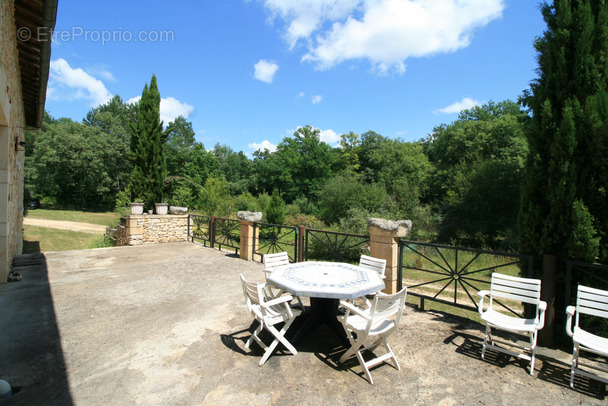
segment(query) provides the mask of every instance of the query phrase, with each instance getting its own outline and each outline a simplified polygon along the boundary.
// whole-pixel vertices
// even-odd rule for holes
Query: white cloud
[[[82,68],[72,68],[65,59],[60,58],[50,62],[50,79],[49,84],[50,96],[56,100],[64,99],[73,100],[88,100],[90,106],[95,107],[106,102],[112,98],[112,95],[105,86],[103,82],[87,73]]]
[[[184,102],[180,102],[180,101],[172,97],[166,98],[161,98],[160,109],[160,117],[165,125],[175,120],[180,115],[187,119],[193,112],[194,107]]]
[[[340,141],[340,135],[339,135],[334,131],[330,129],[326,129],[328,130],[320,130],[320,140],[327,143],[328,144],[334,146]]]
[[[484,103],[467,97],[462,99],[462,100],[440,109],[434,111],[435,114],[452,114],[461,112],[463,110],[472,108],[483,104]]]
[[[254,78],[261,81],[268,83],[272,83],[275,74],[279,67],[276,63],[262,59],[254,65],[255,70]]]
[[[473,30],[501,17],[505,0],[265,0],[265,7],[271,11],[274,18],[281,17],[287,24],[285,35],[292,49],[297,41],[304,40],[309,50],[301,59],[315,64],[317,69],[328,69],[346,60],[367,59],[378,73],[386,73],[393,69],[399,73],[405,73],[405,61],[411,57],[422,57],[438,53],[453,52],[470,44]]]
[[[297,97],[297,98],[301,98],[305,96],[305,92],[300,92]]]
[[[273,144],[268,141],[269,140],[265,140],[260,143],[252,143],[248,144],[248,146],[251,150],[256,151],[260,150],[262,151],[266,149],[267,149],[271,152],[272,152],[276,151],[277,147]]]
[[[173,97],[169,97],[167,98],[161,98],[160,107],[160,118],[162,122],[166,125],[171,122],[175,120],[180,115],[187,119],[193,112],[194,107],[184,102],[181,102]],[[126,101],[127,104],[133,104],[138,102],[141,98],[141,96],[136,96],[131,98]]]
[[[321,96],[323,95],[315,95],[311,97],[312,103],[313,104],[317,104],[321,102],[323,97]]]

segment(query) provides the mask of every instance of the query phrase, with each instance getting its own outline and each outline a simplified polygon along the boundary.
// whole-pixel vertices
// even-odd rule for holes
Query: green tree
[[[192,127],[192,123],[188,121],[182,116],[179,116],[167,126],[167,141],[165,145],[166,149],[166,153],[167,171],[169,175],[182,175],[184,167],[191,160],[192,156],[191,152],[194,147],[195,141],[195,133]]]
[[[316,201],[319,193],[324,184],[333,174],[336,157],[336,153],[327,143],[320,141],[320,130],[306,126],[298,128],[293,137],[286,137],[277,147],[276,152],[272,153],[267,150],[254,152],[254,159],[255,181],[259,188],[258,192],[273,190],[277,189],[289,204],[299,198],[303,198],[307,201]]]
[[[217,159],[219,165],[219,169],[229,183],[230,190],[232,195],[237,195],[248,192],[252,183],[253,171],[253,162],[242,152],[235,152],[231,147],[217,143],[212,152]]]
[[[359,176],[347,172],[336,176],[327,181],[320,193],[319,198],[320,211],[319,216],[323,221],[329,224],[335,224],[347,217],[350,209],[361,209],[368,213],[378,213],[384,204],[387,194],[383,186],[376,184],[368,184],[361,181]]]
[[[62,206],[94,210],[113,210],[119,184],[114,177],[112,140],[98,128],[85,125],[64,118],[45,122],[42,132],[37,135],[36,145],[26,163],[27,167],[26,180],[28,189],[33,198],[52,197]]]
[[[133,170],[131,176],[131,199],[140,198],[144,199],[146,206],[151,207],[157,202],[162,202],[164,198],[164,184],[167,173],[164,146],[167,135],[163,130],[163,124],[160,120],[160,94],[158,90],[156,76],[153,75],[149,86],[145,85],[138,107],[136,117],[130,126],[131,138],[131,149],[133,164]]]
[[[593,261],[599,254],[604,260],[608,255],[606,251],[608,234],[608,209],[605,203],[608,191],[608,164],[605,158],[608,147],[608,96],[607,92],[608,64],[608,4],[602,0],[555,0],[553,5],[544,4],[542,11],[548,30],[534,43],[538,56],[538,75],[522,98],[524,105],[529,108],[532,117],[528,133],[529,154],[526,165],[526,176],[522,194],[522,205],[519,218],[520,228],[520,246],[522,251],[537,254],[544,253]]]
[[[109,140],[110,151],[103,151],[111,158],[112,168],[110,175],[117,183],[119,191],[125,190],[128,185],[130,175],[132,170],[132,166],[129,157],[130,139],[129,124],[135,113],[135,109],[130,105],[123,102],[120,96],[116,95],[108,102],[90,110],[83,121],[86,125],[99,128],[102,132]]]
[[[285,204],[279,193],[277,191],[273,191],[270,203],[265,214],[266,221],[271,224],[277,224],[282,225],[285,221]]]
[[[458,120],[449,125],[438,126],[423,144],[426,152],[437,173],[431,179],[431,198],[443,211],[440,238],[445,241],[455,240],[468,245],[481,245],[485,243],[498,248],[513,248],[520,202],[520,191],[527,148],[524,127],[527,116],[515,102],[507,101],[497,103],[492,102],[460,112]]]

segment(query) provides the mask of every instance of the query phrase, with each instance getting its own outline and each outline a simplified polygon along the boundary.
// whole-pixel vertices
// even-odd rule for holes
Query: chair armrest
[[[482,290],[477,293],[480,298],[478,305],[478,311],[480,315],[483,315],[483,306],[484,298],[490,294],[490,291],[486,290]]]
[[[286,302],[293,300],[293,297],[290,295],[284,295],[266,302],[261,303],[260,305],[264,307],[269,307]]]
[[[574,315],[576,310],[575,306],[569,305],[566,309],[567,318],[566,325],[566,333],[571,337],[573,336],[572,325],[572,319]]]
[[[537,329],[539,330],[543,328],[544,327],[545,319],[545,312],[547,307],[547,303],[544,301],[540,301],[538,305],[538,311],[537,315],[538,325]]]
[[[348,302],[344,301],[340,301],[340,306],[345,308],[350,312],[358,315],[364,318],[369,319],[369,315],[356,306]]]

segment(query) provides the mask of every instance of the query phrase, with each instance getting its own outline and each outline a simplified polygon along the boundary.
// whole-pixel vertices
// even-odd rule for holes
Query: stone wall
[[[24,158],[23,147],[15,148],[17,142],[24,141],[25,133],[25,123],[17,45],[17,40],[14,16],[14,2],[2,0],[0,4],[0,283],[6,283],[13,257],[21,253],[23,233],[22,222],[23,200]]]
[[[134,245],[173,242],[180,242],[188,240],[187,230],[188,224],[188,215],[156,215],[144,214],[142,215],[131,215],[121,218],[121,223],[115,232],[115,236],[117,245]]]

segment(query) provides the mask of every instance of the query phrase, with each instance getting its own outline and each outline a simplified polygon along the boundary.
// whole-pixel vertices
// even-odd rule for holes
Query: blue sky
[[[162,99],[161,112],[166,124],[180,114],[192,122],[198,140],[211,149],[217,142],[249,154],[261,146],[272,149],[300,126],[310,125],[321,130],[322,139],[336,147],[339,135],[351,131],[360,134],[370,130],[391,138],[413,141],[426,137],[438,125],[455,121],[459,110],[490,101],[515,100],[536,76],[536,55],[532,43],[545,29],[538,0],[180,0],[174,1],[142,0],[90,2],[60,0],[54,36],[46,108],[52,116],[82,120],[90,109],[118,94],[126,101],[136,99],[155,73]]]

